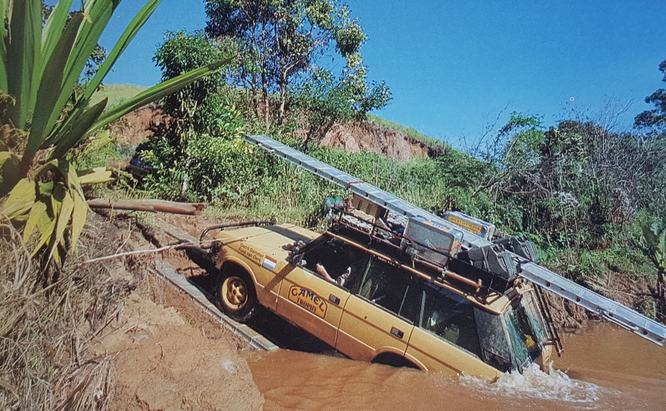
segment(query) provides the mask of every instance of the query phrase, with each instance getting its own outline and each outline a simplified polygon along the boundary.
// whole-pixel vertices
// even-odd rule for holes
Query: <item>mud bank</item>
[[[320,143],[325,146],[343,149],[349,152],[370,151],[398,161],[407,161],[414,158],[423,157],[433,157],[442,154],[443,148],[432,146],[407,135],[397,130],[379,126],[369,121],[357,121],[348,123],[334,125]]]
[[[99,340],[94,349],[98,355],[112,355],[115,375],[115,386],[114,395],[110,405],[110,409],[225,409],[256,410],[262,407],[263,397],[254,383],[252,376],[245,360],[239,356],[235,342],[226,338],[209,338],[203,330],[187,323],[175,308],[166,308],[156,304],[145,294],[135,292],[128,299],[119,319],[111,326],[111,330]]]
[[[419,157],[433,157],[442,153],[443,148],[431,145],[424,141],[420,141],[398,130],[377,125],[370,121],[355,121],[343,124],[336,124],[327,133],[320,143],[324,146],[343,149],[350,152],[368,151],[383,155],[394,160],[405,161]],[[151,137],[155,131],[169,123],[170,119],[163,113],[159,107],[153,105],[142,108],[126,115],[120,120],[111,126],[110,131],[120,144],[135,146]],[[300,130],[295,133],[299,135],[304,134],[304,130]]]
[[[94,356],[111,359],[112,387],[109,409],[173,410],[181,409],[221,410],[226,409],[253,410],[262,408],[264,400],[254,381],[246,361],[239,354],[250,348],[209,316],[186,295],[151,270],[155,262],[155,256],[149,254],[141,257],[122,270],[115,270],[112,275],[135,283],[136,288],[122,303],[115,318],[95,340],[92,349]],[[157,227],[153,230],[143,223],[138,223],[121,214],[105,222],[108,232],[124,226],[141,226],[135,229],[138,239],[132,242],[131,248],[149,249],[158,244],[173,241]],[[172,258],[176,258],[180,253],[174,252]]]

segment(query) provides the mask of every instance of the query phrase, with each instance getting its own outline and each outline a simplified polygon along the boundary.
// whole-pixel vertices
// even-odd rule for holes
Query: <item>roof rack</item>
[[[655,321],[623,305],[571,281],[537,264],[533,246],[528,242],[519,240],[503,243],[491,240],[487,233],[476,233],[470,230],[470,221],[463,218],[443,218],[435,215],[389,193],[264,135],[255,135],[244,137],[250,142],[330,182],[349,190],[356,196],[419,225],[429,227],[434,231],[447,232],[455,236],[460,235],[462,245],[460,253],[473,265],[508,279],[513,275],[519,276],[608,320],[628,330],[661,346],[666,339],[666,326]]]
[[[373,221],[343,209],[337,209],[329,231],[363,244],[369,248],[374,249],[394,258],[396,262],[410,265],[433,278],[450,280],[460,285],[466,294],[475,295],[483,301],[491,292],[502,294],[511,287],[510,282],[490,272],[474,266],[467,261],[459,258],[455,255],[455,247],[438,248],[433,245],[405,235],[402,227],[396,228],[393,224],[385,223],[383,219]]]

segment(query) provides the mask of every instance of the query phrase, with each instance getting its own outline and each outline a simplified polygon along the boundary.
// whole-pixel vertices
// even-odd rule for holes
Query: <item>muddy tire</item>
[[[215,295],[217,304],[224,313],[233,319],[240,322],[247,322],[251,320],[256,312],[257,304],[257,300],[254,285],[252,280],[246,272],[237,270],[225,270],[218,275],[215,288]]]

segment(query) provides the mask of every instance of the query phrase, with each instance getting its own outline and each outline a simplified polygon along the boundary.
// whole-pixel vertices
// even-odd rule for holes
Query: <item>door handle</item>
[[[403,331],[395,327],[392,327],[390,333],[395,337],[402,339],[404,335]]]
[[[338,305],[340,303],[340,299],[336,296],[334,294],[330,294],[329,297],[329,301],[336,305]]]

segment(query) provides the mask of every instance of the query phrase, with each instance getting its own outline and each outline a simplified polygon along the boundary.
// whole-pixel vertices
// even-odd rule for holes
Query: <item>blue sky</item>
[[[368,39],[362,50],[372,80],[386,80],[393,93],[392,102],[377,114],[463,147],[463,136],[469,143],[475,141],[486,126],[500,114],[505,120],[511,111],[540,115],[548,125],[574,112],[596,117],[609,105],[616,107],[631,103],[628,110],[619,118],[618,128],[629,128],[635,115],[648,107],[642,99],[663,85],[657,66],[666,56],[666,0],[592,0],[440,1],[432,0],[419,2],[351,0],[346,2],[367,33]],[[131,83],[149,85],[159,81],[161,75],[150,59],[166,31],[203,29],[205,22],[203,0],[163,0],[155,14],[107,78],[106,83]],[[138,0],[124,0],[102,40],[109,47],[143,2]]]

